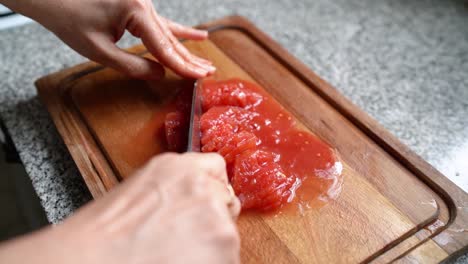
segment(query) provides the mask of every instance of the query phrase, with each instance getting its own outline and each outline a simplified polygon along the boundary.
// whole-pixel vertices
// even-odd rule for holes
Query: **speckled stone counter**
[[[468,8],[460,1],[395,1],[351,0],[330,1],[326,0],[306,1],[221,1],[209,0],[188,1],[178,0],[165,1],[161,0],[156,5],[160,13],[179,22],[191,25],[233,14],[240,14],[247,17],[354,102],[376,119],[416,152],[466,191],[468,187]],[[39,101],[33,82],[40,77],[84,61],[84,59],[59,41],[55,36],[36,23],[0,32],[0,114],[12,136],[23,162],[51,222],[58,222],[91,198],[74,164],[60,139],[48,114]],[[126,47],[138,42],[126,34],[119,45]]]

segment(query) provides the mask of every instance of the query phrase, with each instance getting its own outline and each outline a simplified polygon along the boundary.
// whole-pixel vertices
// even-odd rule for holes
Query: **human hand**
[[[56,34],[64,42],[80,54],[92,60],[115,69],[136,78],[145,79],[160,79],[164,74],[164,69],[159,63],[127,52],[118,48],[115,44],[122,36],[126,30],[141,40],[151,54],[163,65],[168,67],[181,76],[191,78],[201,78],[216,71],[209,61],[191,54],[176,38],[182,38],[196,40],[202,40],[207,38],[207,32],[183,26],[160,16],[154,8],[151,0],[43,0],[39,1],[25,0],[0,0],[4,4],[16,11],[34,19]]]
[[[223,158],[216,154],[192,154],[163,154],[150,161],[145,167],[105,196],[85,206],[62,224],[43,233],[43,241],[34,243],[28,241],[29,245],[34,245],[34,263],[40,263],[147,263],[239,263],[239,237],[233,219],[239,214],[240,204],[236,197],[229,193],[226,187],[228,183]],[[46,253],[52,251],[53,257],[44,260],[38,252]],[[16,250],[27,255],[28,249]],[[15,250],[3,250],[13,255]],[[3,259],[9,263],[16,263],[11,259]],[[0,260],[2,260],[2,251],[0,249]]]

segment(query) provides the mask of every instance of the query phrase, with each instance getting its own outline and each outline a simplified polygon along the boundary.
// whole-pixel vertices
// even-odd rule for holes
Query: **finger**
[[[219,182],[224,186],[228,184],[228,179],[226,169],[226,164],[223,158],[219,154],[215,153],[184,153],[183,156],[187,160],[188,164],[191,164],[192,169],[197,169],[203,172],[209,177],[213,178]]]
[[[234,197],[233,202],[230,204],[228,204],[228,209],[231,216],[235,221],[238,218],[241,211],[241,205],[239,199],[236,197]]]
[[[193,40],[204,40],[208,38],[208,31],[204,30],[201,30],[186,26],[180,24],[163,17],[161,17],[167,24],[172,33],[178,38],[181,38]]]
[[[210,191],[216,200],[221,201],[225,205],[228,212],[232,219],[237,219],[241,208],[239,199],[236,196],[230,184],[226,184],[215,180],[211,180],[207,187]]]
[[[156,22],[160,27],[162,31],[171,42],[175,49],[179,54],[183,58],[188,62],[200,67],[206,70],[211,74],[217,69],[210,64],[212,63],[190,53],[174,36],[168,26],[165,19],[158,15],[154,9],[153,11],[153,16]]]
[[[98,39],[97,42],[99,54],[94,57],[97,62],[115,69],[132,77],[140,79],[153,80],[157,80],[164,77],[164,68],[158,63],[149,59],[141,57],[123,50],[116,46],[112,41],[105,39]]]
[[[227,175],[225,167],[226,167],[224,159],[220,155],[216,153],[188,153],[183,155],[188,156],[188,159],[192,159],[191,163],[192,162],[196,163],[198,168],[207,173],[209,177],[213,177],[213,181],[210,181],[208,188],[213,194],[216,198],[224,202],[232,218],[235,219],[237,218],[240,212],[241,208],[240,202],[236,196],[234,191],[231,186],[228,182]]]
[[[169,32],[164,32],[167,34],[172,36],[172,38],[176,40],[180,43],[176,38],[182,38],[194,40],[203,40],[207,38],[208,36],[208,32],[204,30],[200,30],[178,24],[172,21],[157,14],[155,10],[154,9],[154,13],[155,17],[159,18],[160,22],[160,23],[164,24]],[[187,51],[188,54],[192,55],[192,57],[196,60],[200,61],[202,63],[212,65],[212,62],[210,61],[194,55]],[[188,32],[188,31],[192,32],[189,34],[203,35],[202,39],[201,36],[195,38],[191,37],[186,36],[188,35],[181,34],[182,31]],[[185,49],[186,49],[182,44],[181,46]]]
[[[183,45],[169,32],[168,35],[169,38],[175,47],[177,51],[183,58],[198,66],[202,67],[207,70],[210,74],[214,73],[217,69],[211,64],[213,63],[209,61],[197,56],[193,54]]]
[[[211,62],[207,62],[207,61],[194,55],[187,50],[186,47],[181,44],[174,36],[167,25],[168,24],[164,22],[164,19],[159,16],[156,13],[154,14],[155,18],[161,27],[164,33],[172,43],[174,46],[176,50],[185,60],[190,62],[207,70],[211,75],[216,69],[215,67],[211,66]]]
[[[176,49],[182,57],[191,62],[206,69],[212,74],[217,69],[212,65],[213,63],[212,62],[197,56],[193,54],[183,45],[179,41],[172,33],[168,28],[166,33],[173,44],[176,48]]]
[[[230,184],[226,187],[229,189],[230,199],[231,199],[229,203],[228,204],[228,208],[230,213],[233,218],[233,219],[237,219],[237,218],[239,215],[241,210],[241,206],[240,201],[235,194],[234,190],[233,190],[231,185]]]
[[[177,74],[181,76],[196,79],[204,77],[208,74],[208,71],[200,67],[198,67],[184,60],[176,51],[172,43],[163,33],[159,26],[154,23],[145,22],[148,20],[155,21],[152,19],[148,19],[142,23],[140,27],[144,27],[141,31],[141,38],[143,43],[153,56],[157,58],[159,62],[173,70]]]

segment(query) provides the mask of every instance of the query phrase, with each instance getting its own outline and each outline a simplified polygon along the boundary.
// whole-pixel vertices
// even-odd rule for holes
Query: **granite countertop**
[[[179,22],[192,25],[233,14],[240,14],[248,18],[346,96],[376,119],[412,149],[466,191],[468,191],[468,36],[468,9],[462,1],[403,1],[344,0],[288,1],[249,0],[220,2],[212,0],[185,1],[181,0],[161,1],[155,3],[160,13]],[[0,115],[4,120],[50,221],[54,223],[58,222],[90,199],[90,195],[43,105],[39,101],[33,82],[40,77],[86,60],[60,42],[55,36],[36,23],[0,32]],[[125,48],[138,42],[132,36],[126,35],[119,44]]]

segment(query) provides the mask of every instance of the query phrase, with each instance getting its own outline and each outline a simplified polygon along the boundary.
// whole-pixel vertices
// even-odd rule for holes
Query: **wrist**
[[[56,236],[55,228],[50,226],[38,231],[22,236],[0,244],[0,263],[10,263],[14,264],[19,263],[36,263],[43,264],[63,263],[58,255],[62,254],[63,250],[62,243],[58,242]]]
[[[30,10],[35,7],[33,5],[37,5],[37,1],[25,0],[0,0],[0,3],[4,5],[10,9],[16,12],[24,15],[29,17]]]
[[[43,24],[43,17],[45,18],[52,13],[57,12],[57,8],[61,8],[59,7],[62,6],[62,0],[54,0],[56,1],[46,0],[37,1],[33,0],[0,0],[0,3],[4,5],[10,9],[18,13],[28,17],[42,24]]]

